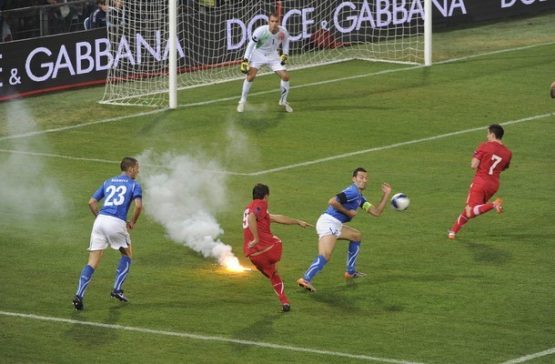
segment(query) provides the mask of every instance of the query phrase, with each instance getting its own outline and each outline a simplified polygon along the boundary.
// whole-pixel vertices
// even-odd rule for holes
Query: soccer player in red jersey
[[[454,240],[461,227],[468,222],[468,220],[494,209],[499,213],[503,212],[502,199],[498,198],[492,202],[488,202],[491,197],[496,193],[499,187],[499,177],[502,171],[508,168],[513,153],[503,144],[502,140],[504,133],[504,129],[499,124],[493,124],[488,127],[487,136],[487,142],[481,143],[475,151],[471,162],[471,166],[476,172],[469,189],[465,208],[459,216],[449,231],[448,238]]]
[[[277,236],[273,235],[270,229],[271,222],[290,225],[299,225],[304,228],[312,225],[300,220],[281,215],[272,214],[268,212],[268,200],[270,192],[268,186],[263,184],[256,184],[253,189],[252,195],[253,199],[249,205],[245,209],[243,217],[243,224],[244,240],[243,249],[245,256],[249,258],[259,271],[270,280],[274,290],[278,296],[281,303],[283,312],[288,312],[291,308],[284,290],[284,284],[277,271],[276,264],[280,261],[282,253],[282,242]]]

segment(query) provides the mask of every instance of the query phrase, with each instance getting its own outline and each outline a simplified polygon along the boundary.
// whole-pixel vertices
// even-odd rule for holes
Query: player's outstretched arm
[[[283,215],[270,214],[270,218],[272,222],[289,225],[298,225],[304,228],[314,225],[312,225],[302,220],[296,219]]]

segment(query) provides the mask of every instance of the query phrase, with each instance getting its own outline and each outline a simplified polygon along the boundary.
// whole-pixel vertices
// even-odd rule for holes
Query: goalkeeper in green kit
[[[266,65],[272,69],[280,78],[280,94],[279,105],[283,107],[288,113],[293,111],[292,107],[288,104],[287,99],[289,88],[289,76],[285,66],[288,60],[289,44],[289,35],[286,29],[278,23],[280,20],[278,14],[273,13],[269,15],[268,24],[256,28],[249,42],[242,62],[240,67],[241,71],[247,75],[243,83],[241,98],[237,107],[239,113],[244,111],[249,91],[258,71],[262,66]],[[281,51],[277,50],[281,47]]]

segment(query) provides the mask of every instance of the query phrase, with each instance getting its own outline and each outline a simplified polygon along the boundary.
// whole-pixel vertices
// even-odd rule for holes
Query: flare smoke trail
[[[55,180],[48,176],[40,157],[25,155],[16,152],[43,149],[47,148],[43,140],[37,137],[11,140],[8,148],[15,151],[4,158],[0,158],[0,194],[1,208],[6,211],[23,219],[31,219],[46,211],[56,211],[57,216],[62,216],[68,208],[63,195]],[[24,106],[23,102],[14,101],[8,103],[6,115],[6,130],[8,135],[12,135],[34,131],[38,129],[36,122]]]
[[[137,158],[141,165],[141,178],[144,189],[145,212],[164,227],[167,233],[171,239],[188,247],[208,258],[215,258],[219,264],[229,268],[241,269],[239,262],[232,252],[232,247],[224,243],[217,237],[224,233],[212,213],[226,207],[226,174],[218,172],[221,168],[216,162],[197,159],[190,156],[165,154],[159,157],[153,156],[151,152],[146,152]]]

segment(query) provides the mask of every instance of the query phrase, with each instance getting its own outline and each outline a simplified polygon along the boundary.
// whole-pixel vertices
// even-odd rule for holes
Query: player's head
[[[106,12],[108,9],[108,7],[106,3],[106,0],[96,0],[96,3],[98,7],[102,9],[102,10]]]
[[[355,169],[352,174],[352,177],[356,177],[359,173],[359,172],[366,173],[368,172],[362,167],[359,167]]]
[[[352,180],[355,185],[361,190],[365,189],[368,182],[368,176],[367,172],[364,168],[360,167],[358,167],[353,171]]]
[[[269,186],[259,183],[254,186],[252,193],[253,199],[263,199],[270,194]]]
[[[139,165],[138,161],[134,158],[130,157],[124,157],[120,163],[120,167],[121,171],[127,173],[130,177],[135,178],[136,176],[139,172]]]
[[[276,12],[272,12],[268,17],[268,24],[270,32],[274,33],[274,34],[278,31],[279,27],[279,24],[280,20],[279,16]]]
[[[498,124],[491,124],[488,128],[488,134],[493,136],[498,140],[502,140],[504,134],[504,130],[502,126]]]

